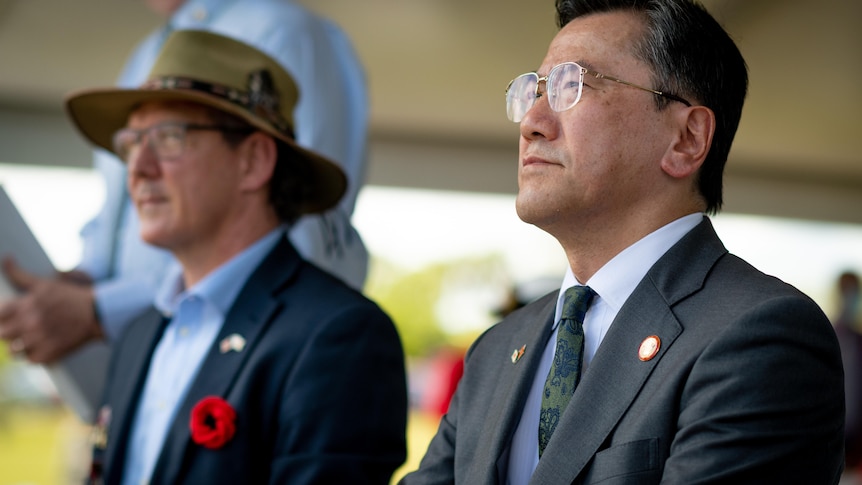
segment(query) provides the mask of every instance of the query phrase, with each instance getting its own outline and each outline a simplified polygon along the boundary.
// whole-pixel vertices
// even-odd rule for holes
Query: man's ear
[[[710,149],[715,129],[715,116],[712,110],[704,106],[692,106],[678,112],[678,137],[669,148],[661,164],[662,170],[670,176],[676,178],[685,178],[695,174],[704,161]]]
[[[266,187],[272,177],[278,156],[277,144],[273,137],[258,131],[248,136],[242,143],[239,148],[240,175],[241,179],[240,184],[241,189],[252,191]]]

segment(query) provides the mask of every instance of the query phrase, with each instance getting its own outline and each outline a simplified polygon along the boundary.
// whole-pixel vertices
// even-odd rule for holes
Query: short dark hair
[[[309,192],[314,189],[309,182],[312,178],[308,163],[298,158],[296,151],[287,146],[284,141],[274,138],[277,148],[277,159],[272,177],[269,184],[269,201],[281,221],[290,224],[294,223],[302,214],[301,209],[305,200],[309,198]],[[222,136],[228,145],[235,148],[252,133],[259,131],[241,118],[219,110],[204,106],[208,111],[207,115],[214,124],[231,128],[231,131],[222,131]]]
[[[558,26],[562,28],[573,19],[591,14],[622,10],[631,11],[643,15],[646,31],[640,42],[634,46],[633,54],[652,68],[654,89],[672,93],[708,107],[716,114],[716,128],[711,148],[698,174],[698,187],[707,204],[707,213],[717,213],[722,204],[723,170],[739,123],[748,85],[747,66],[739,50],[728,34],[700,3],[694,0],[556,0]],[[671,102],[666,98],[656,95],[655,100],[658,109],[663,109]]]

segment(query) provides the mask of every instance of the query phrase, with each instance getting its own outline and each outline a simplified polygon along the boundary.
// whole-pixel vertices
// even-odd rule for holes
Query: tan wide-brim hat
[[[294,79],[279,63],[255,48],[227,37],[200,30],[179,30],[169,36],[145,83],[136,89],[105,88],[84,90],[70,94],[65,100],[68,115],[83,135],[94,144],[109,151],[114,152],[112,139],[116,131],[124,127],[131,112],[143,103],[153,101],[187,101],[209,106],[243,119],[254,127],[284,142],[295,154],[298,159],[307,161],[311,168],[308,195],[300,210],[304,214],[322,212],[336,205],[346,190],[347,181],[343,171],[334,163],[322,156],[298,145],[294,138],[293,112],[300,95]]]

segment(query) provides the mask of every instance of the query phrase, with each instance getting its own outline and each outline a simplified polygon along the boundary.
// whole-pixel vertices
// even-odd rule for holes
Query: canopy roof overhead
[[[552,0],[301,0],[305,5],[334,19],[350,35],[367,69],[372,103],[372,165],[369,171],[370,183],[466,190],[515,191],[514,170],[518,128],[506,120],[503,103],[505,85],[514,75],[537,68],[556,29]],[[737,41],[750,69],[750,92],[727,171],[727,210],[862,223],[862,30],[855,25],[862,17],[862,2],[842,0],[706,0],[705,4]],[[63,95],[72,89],[112,84],[129,50],[161,20],[145,8],[143,1],[89,0],[0,0],[0,106],[10,119],[33,113],[61,115]],[[0,135],[0,162],[28,150],[10,145],[23,138]],[[87,156],[55,163],[89,164]],[[419,163],[434,162],[433,170]]]

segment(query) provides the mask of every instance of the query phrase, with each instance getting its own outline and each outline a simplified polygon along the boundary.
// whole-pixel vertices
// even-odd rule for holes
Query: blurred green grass
[[[0,407],[0,485],[62,485],[75,482],[75,478],[83,469],[81,463],[76,459],[85,443],[83,438],[84,428],[70,412],[61,406],[34,405],[33,404],[7,404]]]
[[[81,484],[89,468],[90,458],[87,436],[88,428],[79,421],[76,416],[63,406],[13,404],[0,407],[0,485],[54,485]],[[438,425],[438,418],[413,411],[410,415],[408,426],[408,458],[404,465],[396,471],[392,481],[393,485],[407,473],[416,469]]]

